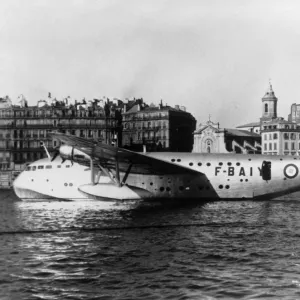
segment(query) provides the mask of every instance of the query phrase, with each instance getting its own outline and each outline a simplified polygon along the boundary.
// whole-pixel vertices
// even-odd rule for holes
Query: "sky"
[[[197,119],[197,126],[207,121],[210,115],[212,121],[219,122],[221,127],[233,127],[250,122],[258,121],[262,112],[261,100],[268,88],[270,79],[278,102],[278,115],[287,118],[292,103],[300,103],[300,34],[299,1],[257,0],[84,0],[0,0],[0,96],[9,95],[15,105],[20,94],[26,97],[30,105],[35,105],[38,100],[47,98],[49,92],[58,99],[70,96],[74,99],[91,99],[106,96],[110,98],[143,98],[146,103],[158,104],[161,99],[170,106],[183,105]]]

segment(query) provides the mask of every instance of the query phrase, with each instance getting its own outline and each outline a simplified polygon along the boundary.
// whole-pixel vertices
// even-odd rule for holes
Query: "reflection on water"
[[[242,299],[296,299],[300,298],[299,261],[300,246],[299,242],[300,230],[300,204],[297,194],[287,198],[275,201],[226,201],[172,205],[134,203],[115,205],[95,201],[73,202],[25,202],[17,201],[10,192],[0,192],[0,299],[181,299]]]

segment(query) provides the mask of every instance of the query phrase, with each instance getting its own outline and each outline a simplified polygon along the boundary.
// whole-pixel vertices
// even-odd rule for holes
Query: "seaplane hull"
[[[43,159],[30,164],[25,171],[21,173],[14,183],[14,189],[18,197],[25,200],[48,199],[84,200],[91,199],[106,201],[152,200],[163,199],[167,200],[182,199],[206,200],[211,199],[252,199],[271,198],[290,193],[300,190],[300,161],[299,157],[232,154],[165,153],[150,153],[144,154],[131,152],[127,150],[105,145],[94,145],[89,141],[75,137],[56,133],[55,138],[65,143],[62,149],[62,156],[57,155],[54,159]]]

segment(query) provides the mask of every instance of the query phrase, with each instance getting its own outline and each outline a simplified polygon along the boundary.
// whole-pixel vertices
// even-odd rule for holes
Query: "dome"
[[[262,99],[268,99],[272,98],[270,99],[276,99],[277,101],[277,99],[273,90],[271,83],[269,83],[269,87],[266,93],[265,94]]]

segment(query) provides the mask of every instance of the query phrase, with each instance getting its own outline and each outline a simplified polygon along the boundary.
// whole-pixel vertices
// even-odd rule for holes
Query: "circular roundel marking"
[[[287,178],[292,179],[296,177],[298,175],[299,171],[297,166],[293,164],[289,164],[285,166],[284,170],[284,174]]]

